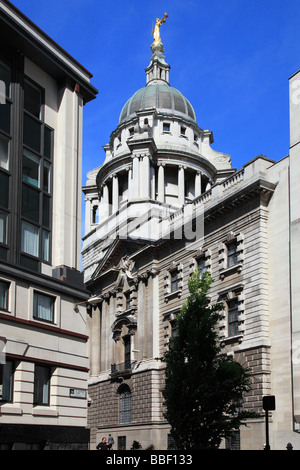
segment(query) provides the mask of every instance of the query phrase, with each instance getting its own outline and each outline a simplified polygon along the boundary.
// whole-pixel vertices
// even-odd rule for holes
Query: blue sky
[[[50,0],[15,0],[11,2],[49,35],[93,74],[91,82],[99,91],[97,99],[85,106],[84,113],[83,156],[83,185],[86,180],[86,173],[103,162],[104,152],[102,148],[109,140],[111,132],[116,128],[122,107],[135,91],[145,85],[145,69],[149,63],[151,55],[150,47],[152,40],[151,32],[156,18],[167,12],[169,17],[161,29],[161,35],[165,48],[165,60],[171,65],[170,84],[181,91],[194,106],[199,127],[213,131],[215,141],[212,148],[230,154],[233,168],[238,168],[260,153],[277,161],[289,153],[289,131],[288,78],[300,69],[300,0],[294,0],[155,0],[143,2],[136,0]]]

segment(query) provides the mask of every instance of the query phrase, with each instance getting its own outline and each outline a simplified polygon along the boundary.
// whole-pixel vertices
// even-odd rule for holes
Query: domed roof
[[[119,120],[119,124],[131,118],[136,112],[148,109],[154,108],[168,114],[179,115],[195,122],[196,122],[196,116],[193,108],[191,104],[183,95],[180,91],[161,80],[155,80],[149,82],[145,87],[138,90],[134,94],[125,104],[121,112]]]

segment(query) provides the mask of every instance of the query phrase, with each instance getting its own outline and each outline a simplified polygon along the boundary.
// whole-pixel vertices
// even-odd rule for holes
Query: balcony
[[[136,361],[128,361],[123,363],[117,364],[111,364],[111,377],[115,378],[118,377],[123,377],[129,375],[131,375],[133,366],[135,362]]]

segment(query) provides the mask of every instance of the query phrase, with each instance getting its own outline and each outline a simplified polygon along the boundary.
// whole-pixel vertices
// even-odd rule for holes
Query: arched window
[[[119,391],[120,401],[120,415],[119,413],[120,424],[126,424],[131,422],[131,392],[129,387],[127,386],[122,386]]]

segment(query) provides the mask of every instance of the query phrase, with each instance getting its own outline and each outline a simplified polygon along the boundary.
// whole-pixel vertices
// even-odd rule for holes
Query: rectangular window
[[[4,281],[0,281],[0,309],[8,311],[8,301],[9,287],[9,283]]]
[[[23,154],[22,177],[23,181],[25,181],[29,183],[38,188],[40,187],[40,158],[28,150],[24,148]]]
[[[25,253],[35,257],[38,257],[39,253],[39,231],[38,227],[25,221],[22,221],[21,250]]]
[[[0,81],[4,83],[4,90],[1,89],[5,97],[9,97],[10,95],[11,71],[9,67],[9,66],[0,61]]]
[[[126,450],[126,436],[118,436],[118,450]]]
[[[0,205],[6,208],[8,208],[9,204],[9,175],[5,173],[0,171]]]
[[[37,152],[40,153],[41,145],[41,126],[40,122],[30,116],[26,114],[24,116],[23,143],[26,145]]]
[[[126,336],[123,338],[124,344],[124,365],[125,369],[130,369],[131,367],[131,338],[130,336]]]
[[[5,244],[7,244],[7,240],[8,224],[8,214],[0,209],[0,243]]]
[[[42,257],[43,261],[48,262],[50,262],[50,234],[48,231],[44,230],[43,229],[42,236]]]
[[[34,405],[41,405],[45,406],[50,404],[50,383],[51,371],[49,367],[44,366],[35,364],[34,385]]]
[[[237,299],[234,299],[227,302],[228,308],[228,332],[229,336],[235,336],[239,334],[238,327],[238,317],[239,313],[238,310],[238,303]]]
[[[26,267],[35,271],[39,269],[41,261],[50,262],[51,230],[52,214],[51,210],[52,202],[52,194],[51,185],[52,177],[51,173],[52,169],[51,164],[53,149],[53,130],[44,124],[43,117],[44,90],[30,80],[25,78],[24,93],[24,117],[22,179],[23,183],[22,188],[22,232],[21,236],[22,244],[21,264]],[[36,259],[32,259],[33,255]]]
[[[235,240],[227,244],[227,251],[228,263],[228,267],[231,267],[237,264],[238,260],[237,243],[237,241]]]
[[[9,169],[9,154],[10,142],[7,138],[0,134],[0,167],[8,171]]]
[[[42,93],[41,89],[28,80],[25,79],[24,84],[24,109],[34,116],[38,119],[41,119]]]
[[[202,275],[206,270],[205,256],[200,256],[202,257],[197,258],[197,268],[199,273],[199,277],[200,279]]]
[[[168,123],[164,122],[163,125],[163,132],[170,132],[170,123]]]
[[[6,361],[6,363],[2,364],[0,364],[0,402],[3,401],[8,402],[12,402],[13,398],[13,385],[14,367],[14,363],[11,361]]]
[[[51,181],[50,177],[51,173],[51,166],[48,162],[44,162],[43,173],[43,190],[48,193],[50,193],[51,187],[50,185]]]
[[[37,319],[42,320],[49,322],[53,322],[54,320],[54,304],[55,300],[54,297],[53,297],[36,292],[34,292],[33,311],[33,317]]]
[[[179,288],[179,282],[178,271],[176,270],[172,270],[170,274],[171,278],[171,292],[174,292],[178,290]]]
[[[52,138],[53,132],[51,128],[45,127],[44,130],[44,156],[49,159],[53,158],[52,157]]]

